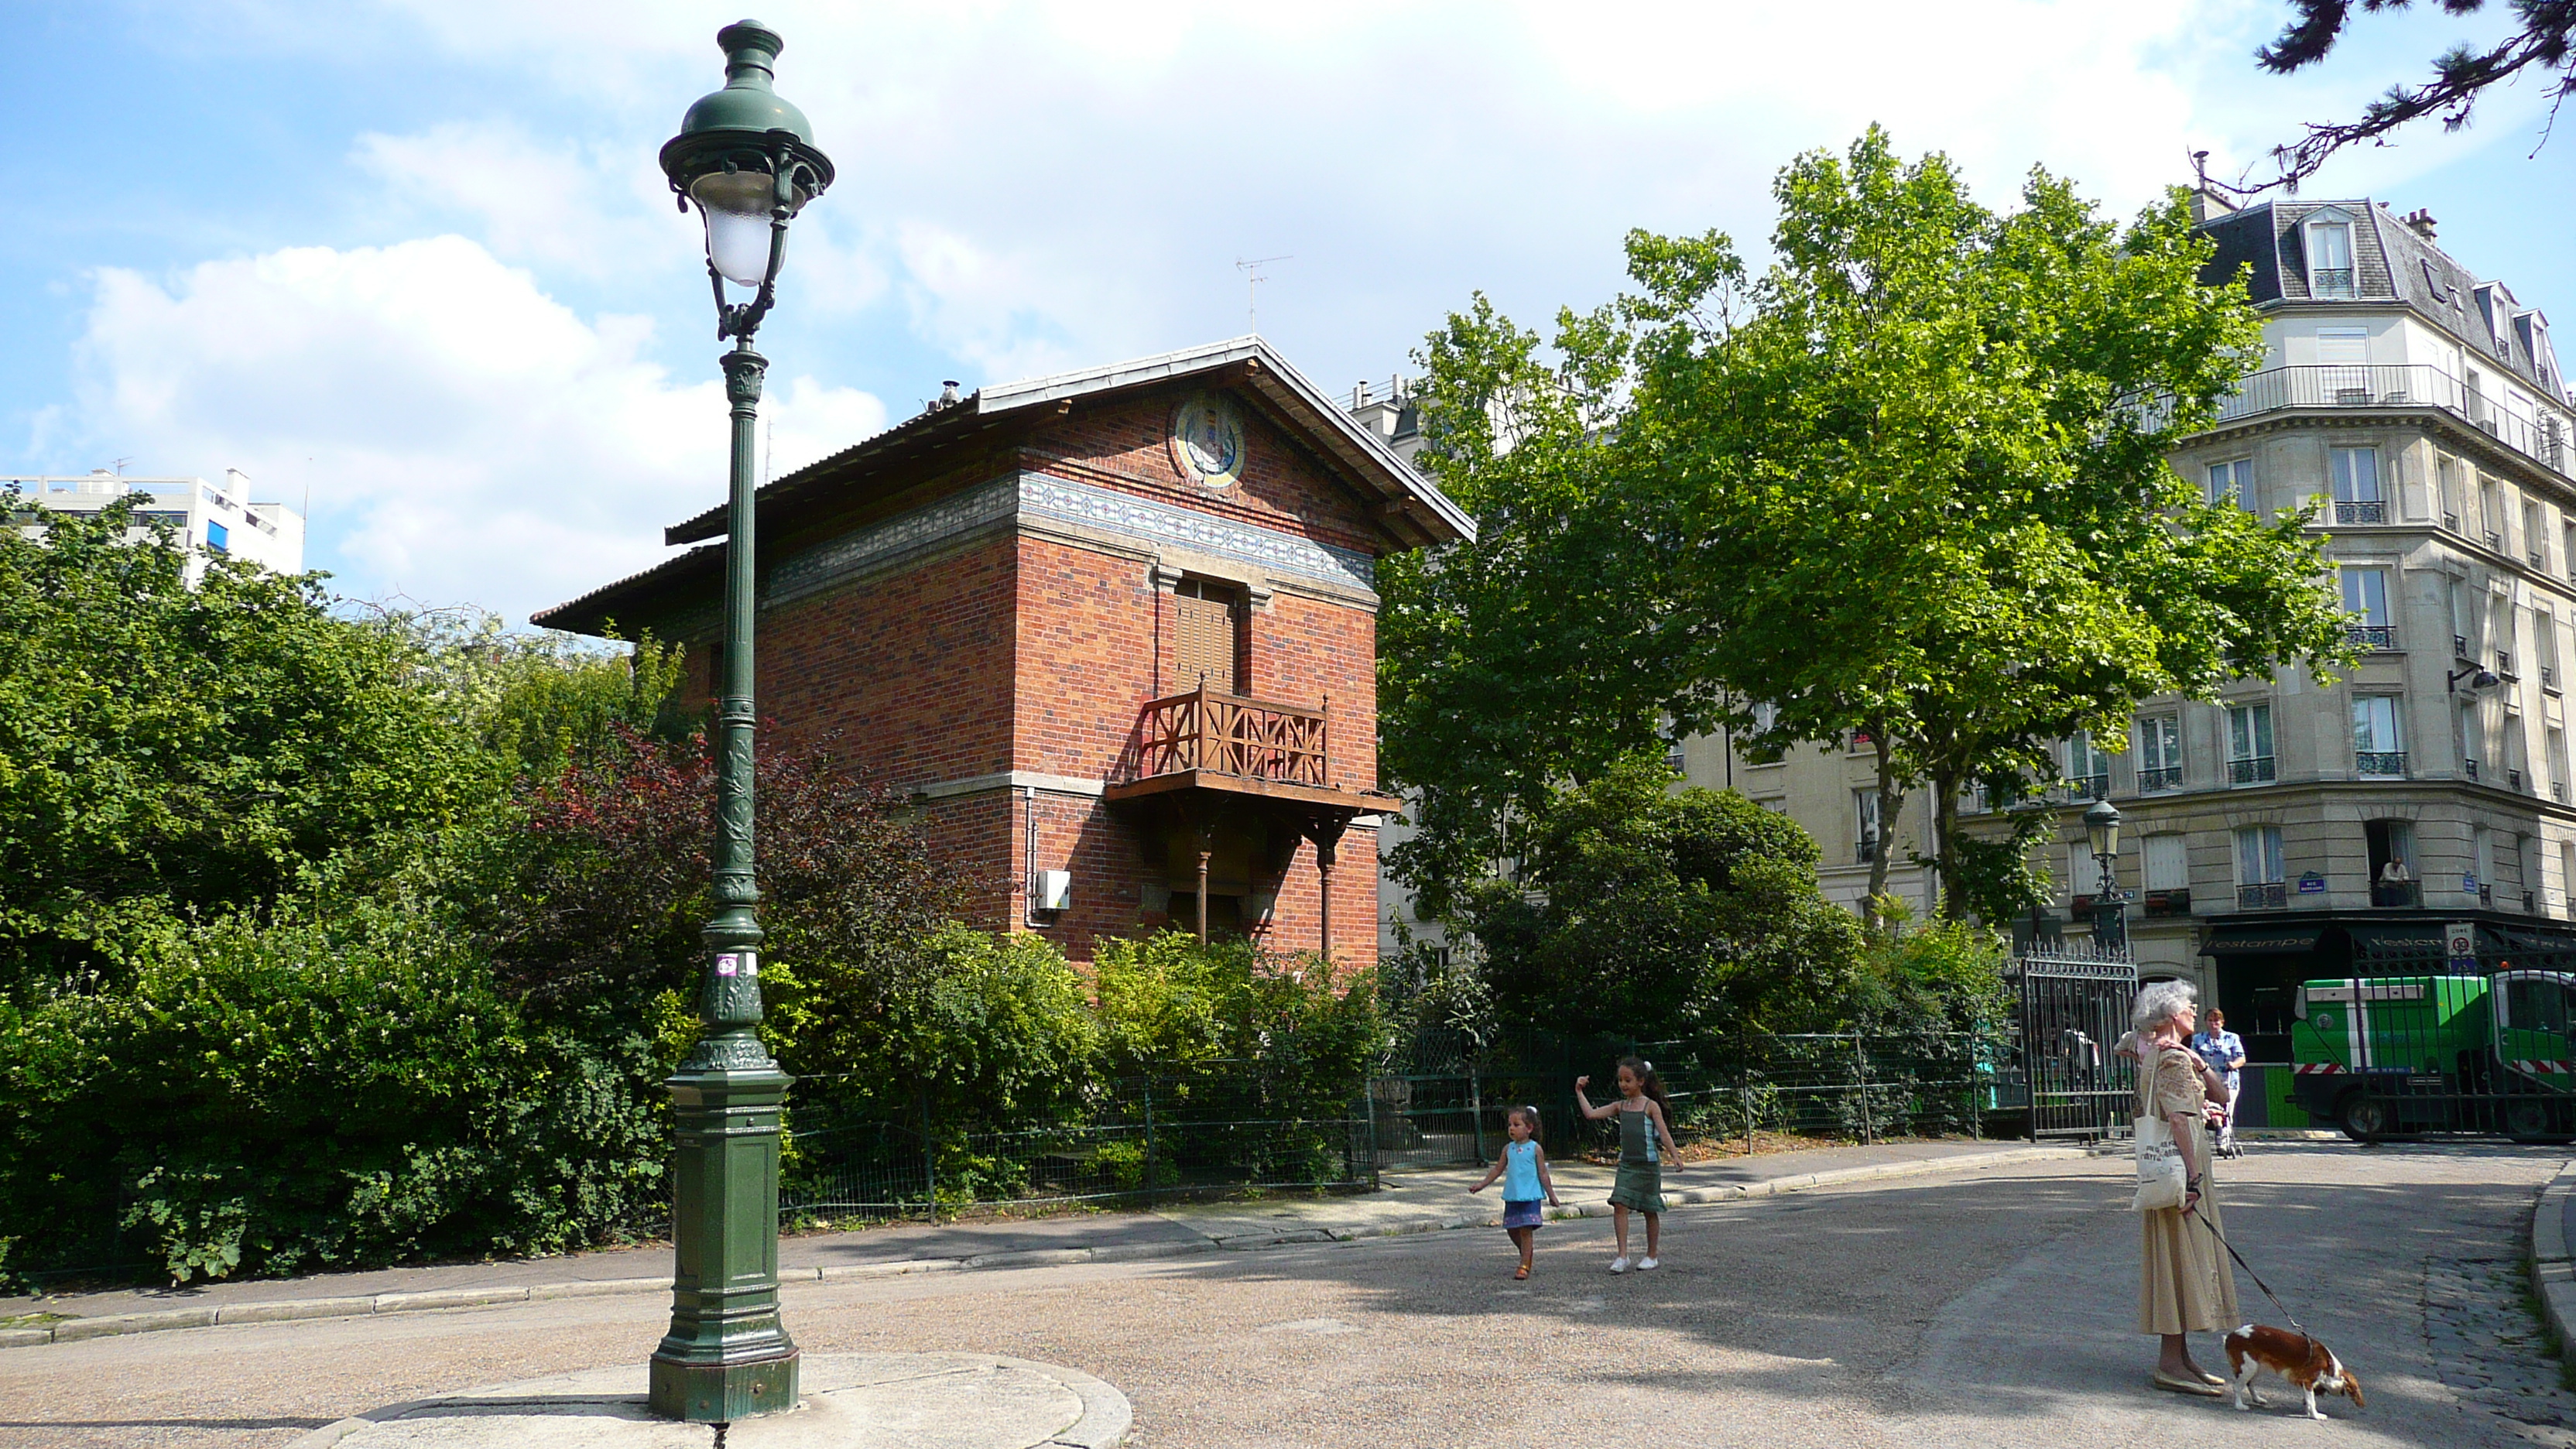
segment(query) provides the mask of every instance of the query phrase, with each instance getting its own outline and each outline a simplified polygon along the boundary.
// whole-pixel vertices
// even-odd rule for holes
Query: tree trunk
[[[1884,725],[1874,721],[1870,727],[1877,768],[1878,840],[1872,854],[1869,893],[1863,916],[1873,934],[1887,926],[1880,904],[1885,895],[1891,857],[1905,794],[1894,774],[1891,745]]]
[[[1932,780],[1933,800],[1934,854],[1937,898],[1935,909],[1942,918],[1956,921],[1960,897],[1956,868],[1951,846],[1957,827],[1957,799],[1961,783],[1956,779],[1935,774]]]

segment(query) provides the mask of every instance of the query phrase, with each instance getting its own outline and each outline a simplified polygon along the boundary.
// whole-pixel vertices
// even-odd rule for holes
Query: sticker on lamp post
[[[720,953],[715,958],[715,973],[721,977],[758,977],[757,952],[741,952],[737,953]]]

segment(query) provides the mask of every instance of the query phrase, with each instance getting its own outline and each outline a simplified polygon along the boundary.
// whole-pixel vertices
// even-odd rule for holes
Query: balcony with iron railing
[[[2348,267],[2316,268],[2309,272],[2308,280],[2311,297],[2319,299],[2349,299],[2355,296],[2355,269]]]
[[[2147,889],[2141,896],[2141,914],[2149,918],[2178,917],[2191,915],[2191,891],[2187,888]]]
[[[2107,799],[2110,792],[2110,776],[2105,772],[2088,775],[2072,777],[2066,782],[2067,799],[2072,803],[2084,803]]]
[[[2286,885],[2282,881],[2238,886],[2237,901],[2239,909],[2248,910],[2285,908],[2287,899]]]
[[[2568,425],[2553,412],[2519,410],[2501,398],[2470,389],[2461,379],[2428,364],[2304,365],[2268,369],[2246,376],[2236,393],[2221,402],[2218,419],[2223,422],[2290,408],[2429,407],[2451,414],[2517,452],[2562,473],[2568,472]]]
[[[2366,500],[2336,500],[2333,506],[2334,521],[2338,524],[2378,524],[2387,522],[2385,500],[2370,499]]]
[[[2396,626],[2380,624],[2355,624],[2347,626],[2346,632],[2348,641],[2359,648],[2368,651],[2391,651],[2398,648]]]
[[[2230,760],[2228,764],[2229,784],[2238,786],[2273,782],[2275,778],[2275,759],[2271,755]]]
[[[2137,788],[2140,794],[2146,794],[2178,790],[2182,788],[2183,780],[2182,771],[2179,766],[2143,767],[2137,771]]]
[[[2421,886],[2419,882],[2408,880],[2393,882],[2375,882],[2372,887],[2372,905],[2378,908],[2412,908],[2421,906]]]
[[[2402,751],[2356,751],[2356,773],[2363,778],[2397,779],[2406,777],[2407,754]]]
[[[2529,793],[2526,789],[2526,777],[2522,770],[2509,768],[2507,772],[2507,780],[2508,788],[2517,793]]]

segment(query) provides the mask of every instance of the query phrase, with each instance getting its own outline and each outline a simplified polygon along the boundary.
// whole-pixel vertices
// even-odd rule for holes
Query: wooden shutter
[[[1204,589],[1204,597],[1192,597],[1186,592],[1176,599],[1177,631],[1175,655],[1179,689],[1195,689],[1203,678],[1210,687],[1229,693],[1236,693],[1235,614],[1232,597],[1215,589]]]

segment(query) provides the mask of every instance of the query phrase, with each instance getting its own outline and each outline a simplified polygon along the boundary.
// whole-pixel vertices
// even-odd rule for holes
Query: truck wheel
[[[2345,1094],[2337,1103],[2337,1116],[2342,1129],[2352,1140],[2369,1142],[2383,1135],[2388,1127],[2387,1106],[2358,1089]]]
[[[2543,1140],[2562,1135],[2563,1131],[2549,1102],[2525,1099],[2509,1101],[2504,1111],[2504,1124],[2507,1136],[2517,1140]]]

